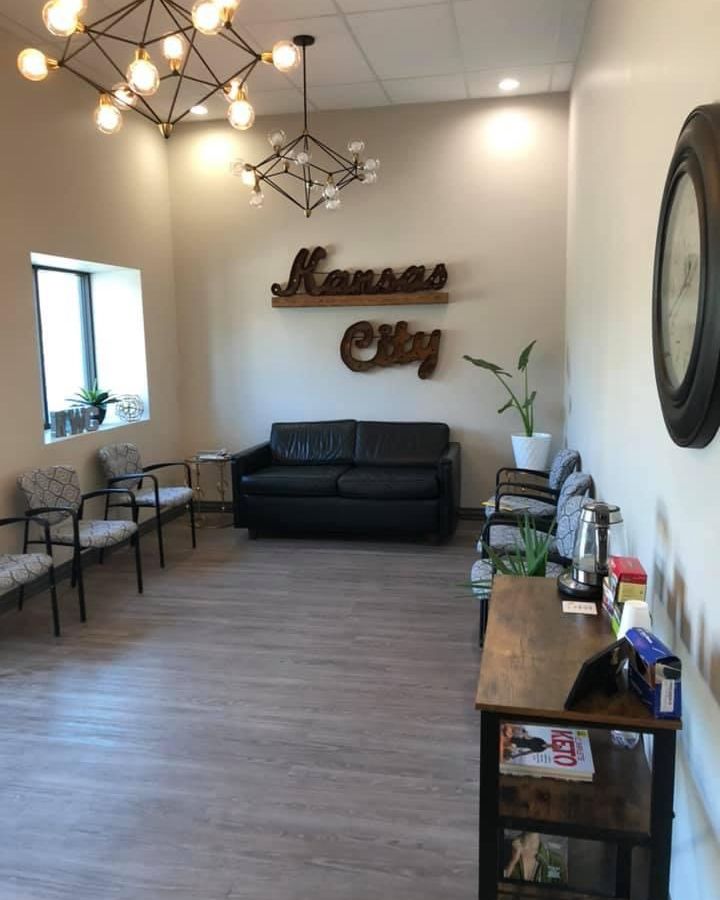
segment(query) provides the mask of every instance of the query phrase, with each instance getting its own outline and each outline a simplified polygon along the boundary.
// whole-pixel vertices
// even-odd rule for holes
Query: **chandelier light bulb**
[[[268,134],[268,140],[272,148],[277,152],[282,147],[286,140],[286,133],[282,130],[276,130]]]
[[[256,185],[251,194],[249,202],[249,205],[254,208],[259,208],[263,206],[264,200],[264,195],[259,186],[260,185]]]
[[[361,182],[363,184],[371,184],[377,182],[377,176],[376,172],[367,172],[362,175]]]
[[[118,82],[111,88],[111,97],[116,106],[120,109],[129,109],[135,106],[137,102],[137,95],[134,93],[126,82]]]
[[[335,199],[339,192],[338,188],[332,181],[328,181],[325,186],[323,190],[323,196],[329,201]]]
[[[43,21],[48,31],[55,36],[62,37],[68,37],[75,33],[78,29],[79,23],[77,14],[61,0],[49,0],[43,8],[42,13]]]
[[[348,150],[354,157],[358,157],[363,151],[365,147],[364,141],[354,140],[348,143]]]
[[[363,167],[365,172],[373,173],[377,171],[380,167],[380,163],[379,159],[375,158],[368,158],[364,163]]]
[[[339,196],[336,196],[331,199],[326,200],[325,205],[326,209],[330,210],[334,210],[340,207],[341,203],[341,200]]]
[[[164,40],[162,48],[163,55],[170,65],[172,71],[177,71],[185,55],[186,49],[185,42],[181,35],[177,34],[167,36]]]
[[[135,93],[141,96],[152,96],[157,92],[160,82],[158,70],[144,49],[140,48],[135,51],[135,57],[128,67],[126,74],[128,85]]]
[[[244,90],[241,90],[239,99],[233,100],[228,107],[227,118],[231,126],[238,130],[247,130],[253,125],[255,118],[255,112],[253,107],[247,99],[246,95]]]
[[[97,129],[102,133],[110,135],[118,132],[122,126],[122,115],[120,111],[114,103],[110,95],[105,94],[100,97],[98,105],[95,110],[94,114],[94,118]]]
[[[298,67],[301,61],[301,54],[299,49],[292,41],[286,40],[276,42],[272,49],[272,62],[276,69],[281,72],[286,73]]]
[[[246,162],[242,159],[236,159],[231,164],[231,172],[234,176],[239,177],[244,185],[254,188],[257,183],[257,179],[254,167]]]
[[[240,2],[240,0],[224,0],[220,4],[222,19],[223,17],[223,24],[230,25],[236,12]]]
[[[299,166],[305,166],[309,164],[312,157],[311,153],[307,150],[302,150],[298,151],[295,157],[295,163]]]
[[[18,70],[23,77],[30,81],[37,82],[44,80],[47,76],[50,68],[57,64],[52,61],[40,50],[33,48],[26,48],[18,54],[17,63]]]
[[[214,0],[196,0],[192,8],[191,16],[194,27],[203,34],[210,36],[217,35],[224,25],[224,17],[223,10],[220,4]]]

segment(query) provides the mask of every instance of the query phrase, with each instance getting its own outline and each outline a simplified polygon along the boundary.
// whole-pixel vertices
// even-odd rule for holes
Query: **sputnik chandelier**
[[[300,50],[289,40],[278,41],[269,52],[257,53],[233,26],[233,18],[240,0],[197,0],[189,10],[173,0],[132,0],[91,23],[84,23],[88,0],[49,0],[42,9],[43,22],[52,35],[66,39],[61,56],[54,60],[38,49],[26,48],[19,54],[17,63],[20,73],[30,81],[43,81],[52,70],[66,69],[96,90],[99,96],[93,119],[100,133],[113,134],[121,129],[124,111],[135,111],[157,125],[167,139],[175,125],[191,113],[206,114],[205,102],[218,93],[228,101],[227,119],[234,128],[244,131],[252,126],[256,114],[247,97],[246,82],[258,64],[266,62],[285,74],[300,64]],[[221,71],[222,60],[227,71]]]
[[[250,205],[258,209],[264,202],[263,185],[268,185],[304,211],[306,218],[321,204],[331,211],[341,206],[340,192],[349,184],[356,181],[366,184],[375,183],[380,162],[375,158],[361,159],[365,146],[363,141],[353,140],[348,143],[349,157],[333,149],[308,131],[307,48],[315,44],[315,38],[309,35],[299,35],[293,38],[293,45],[302,49],[304,118],[303,131],[289,142],[284,131],[278,129],[267,134],[273,152],[255,166],[241,159],[234,161],[230,170],[251,188]]]

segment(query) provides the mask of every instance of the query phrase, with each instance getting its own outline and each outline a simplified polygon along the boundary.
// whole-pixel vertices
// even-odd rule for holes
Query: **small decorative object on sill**
[[[131,394],[119,395],[116,402],[116,411],[119,418],[124,422],[129,424],[140,420],[143,416],[145,409],[144,403],[142,399],[139,395]]]
[[[522,400],[513,389],[508,380],[512,378],[512,374],[504,370],[501,366],[480,358],[474,358],[468,355],[462,357],[474,365],[490,372],[497,378],[509,396],[507,402],[497,410],[499,415],[510,409],[515,409],[521,417],[525,433],[511,436],[516,467],[541,471],[546,470],[552,436],[548,433],[534,431],[534,404],[538,391],[529,392],[528,375],[528,367],[530,356],[536,341],[534,340],[523,349],[518,359],[517,368],[523,379],[524,387]]]
[[[346,331],[340,344],[340,354],[343,361],[350,370],[356,372],[364,372],[376,367],[386,367],[419,361],[418,377],[424,380],[432,375],[437,365],[441,331],[435,328],[429,335],[421,331],[410,335],[405,321],[398,322],[394,328],[390,325],[380,325],[377,336],[372,325],[368,320],[352,324]],[[353,356],[353,348],[368,349],[374,340],[378,340],[375,356],[369,359],[358,359]]]
[[[71,434],[75,435],[83,433],[86,429],[86,411],[82,408],[74,408],[69,411],[69,418]]]
[[[81,388],[72,398],[67,398],[68,402],[73,403],[75,407],[85,407],[90,409],[91,416],[97,421],[98,427],[103,424],[107,411],[107,405],[117,403],[117,397],[113,396],[111,392],[99,389],[96,380],[91,388]]]
[[[273,307],[347,306],[448,303],[448,294],[441,291],[447,282],[448,274],[446,266],[442,263],[436,264],[429,273],[426,266],[413,264],[397,275],[391,268],[384,268],[378,276],[372,269],[351,271],[335,269],[325,273],[318,273],[317,266],[328,256],[325,247],[317,247],[311,251],[304,247],[296,254],[285,286],[275,282],[271,287]],[[318,274],[325,274],[324,279],[319,283],[315,280]]]
[[[68,430],[68,410],[57,410],[59,411],[54,411],[50,414],[51,422],[51,434],[53,438],[63,438],[67,436]]]
[[[602,594],[603,579],[608,573],[608,564],[610,555],[622,556],[625,551],[625,537],[623,519],[618,506],[587,499],[583,504],[580,516],[580,524],[576,534],[571,570],[559,575],[558,586],[561,594],[582,599],[599,598]]]

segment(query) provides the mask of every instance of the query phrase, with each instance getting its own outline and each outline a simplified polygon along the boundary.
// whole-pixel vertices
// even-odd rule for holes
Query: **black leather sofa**
[[[252,538],[260,532],[304,532],[426,534],[445,541],[456,529],[460,499],[460,444],[449,441],[449,427],[444,423],[382,422],[343,420],[322,422],[274,423],[269,441],[232,456],[232,473],[235,527],[248,528]]]

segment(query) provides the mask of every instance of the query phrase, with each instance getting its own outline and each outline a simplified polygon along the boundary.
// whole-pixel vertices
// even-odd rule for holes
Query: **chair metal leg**
[[[140,546],[140,535],[138,530],[135,534],[132,539],[135,549],[136,568],[138,593],[143,594],[142,564]]]
[[[82,623],[87,621],[83,577],[82,568],[82,550],[80,546],[76,546],[74,551],[73,570],[76,580],[78,591],[78,596],[80,612],[80,616]]]
[[[158,542],[160,565],[161,569],[165,567],[165,563],[163,539],[161,513],[161,508],[156,506],[156,525]]]
[[[105,501],[105,507],[104,520],[108,520],[109,506],[109,496],[106,496]],[[104,548],[100,548],[98,557],[98,561],[100,565],[104,565]]]
[[[77,584],[77,554],[74,550],[71,565],[71,588],[75,588]]]
[[[194,499],[191,499],[189,503],[189,511],[191,528],[192,546],[194,550],[197,546],[196,541],[196,531],[195,510]]]
[[[55,637],[60,637],[60,628],[59,611],[57,597],[57,591],[54,567],[50,567],[49,574],[51,604],[53,619],[53,628]]]

